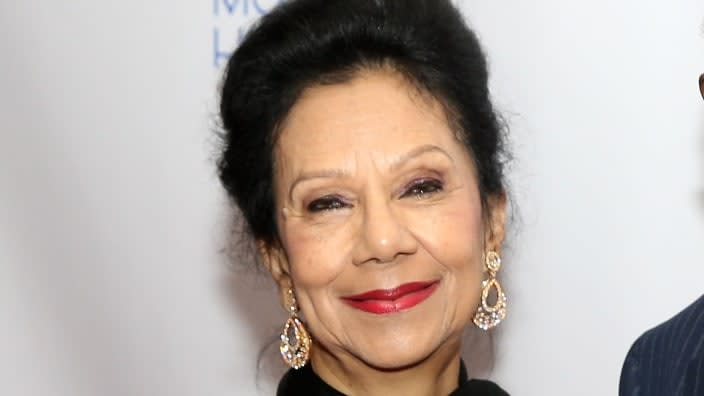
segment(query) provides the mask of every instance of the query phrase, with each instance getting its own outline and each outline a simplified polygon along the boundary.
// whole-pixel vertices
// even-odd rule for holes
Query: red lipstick
[[[343,301],[353,307],[363,311],[375,314],[384,314],[393,313],[409,309],[427,299],[437,288],[439,281],[431,281],[429,282],[414,282],[404,284],[392,289],[378,289],[355,295],[342,297]]]

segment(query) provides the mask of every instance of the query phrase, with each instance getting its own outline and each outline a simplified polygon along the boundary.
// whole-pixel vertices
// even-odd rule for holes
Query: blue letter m
[[[229,15],[235,14],[240,0],[214,0],[214,9],[213,9],[215,16],[220,15],[220,2],[224,6]],[[246,17],[248,14],[248,6],[249,0],[242,0],[242,14]]]

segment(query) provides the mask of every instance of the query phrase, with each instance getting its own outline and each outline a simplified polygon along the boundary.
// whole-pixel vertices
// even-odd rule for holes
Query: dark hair
[[[489,98],[487,64],[476,36],[466,25],[459,11],[447,0],[295,0],[282,3],[262,18],[247,35],[228,63],[221,89],[220,115],[225,132],[223,151],[218,163],[220,180],[230,196],[240,209],[253,237],[269,244],[278,241],[273,193],[274,149],[279,128],[302,91],[315,84],[327,84],[349,80],[362,70],[390,67],[442,104],[452,125],[474,160],[477,168],[481,201],[486,208],[487,196],[503,193],[505,148],[501,125]]]

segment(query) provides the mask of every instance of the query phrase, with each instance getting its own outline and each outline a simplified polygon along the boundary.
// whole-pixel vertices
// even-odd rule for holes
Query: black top
[[[310,364],[298,370],[290,369],[284,376],[278,385],[277,396],[298,396],[302,395],[321,396],[344,396],[344,394],[338,391],[323,381],[312,369]],[[469,381],[463,361],[461,365],[459,376],[460,387],[451,393],[449,396],[509,396],[509,394],[503,390],[497,385],[490,381],[473,379]]]

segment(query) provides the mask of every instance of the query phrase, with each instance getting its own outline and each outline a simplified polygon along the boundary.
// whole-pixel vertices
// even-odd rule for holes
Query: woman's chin
[[[358,351],[358,357],[367,365],[378,370],[389,371],[393,371],[400,370],[417,365],[428,359],[434,353],[438,350],[437,342],[428,342],[428,339],[418,340],[408,339],[407,342],[401,342],[398,339],[394,340],[388,340],[378,345],[371,345]]]
[[[418,351],[407,351],[395,353],[398,351],[387,350],[383,355],[376,353],[372,356],[362,357],[362,361],[368,366],[377,370],[390,372],[403,370],[417,365],[427,360],[429,354],[423,354]]]

